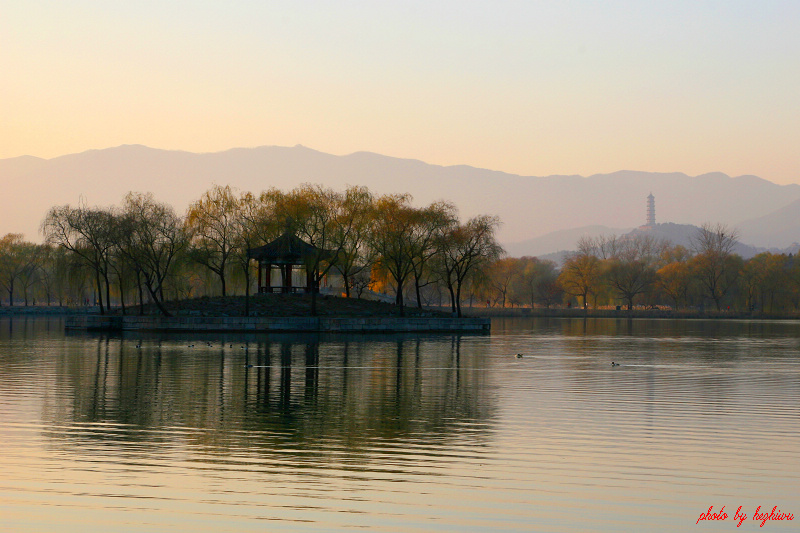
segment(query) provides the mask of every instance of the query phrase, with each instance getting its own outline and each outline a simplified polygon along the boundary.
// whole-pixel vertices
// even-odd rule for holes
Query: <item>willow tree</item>
[[[91,208],[82,205],[75,208],[65,205],[51,208],[42,224],[42,229],[47,243],[56,245],[68,250],[80,258],[93,270],[96,286],[97,297],[101,314],[105,313],[103,294],[105,292],[105,305],[110,306],[110,282],[109,277],[112,251],[117,244],[117,219],[111,209]]]
[[[583,306],[584,310],[588,309],[588,296],[596,294],[600,287],[601,280],[600,276],[601,270],[600,265],[600,261],[596,256],[585,253],[579,253],[567,258],[564,263],[558,278],[558,282],[566,293],[578,297],[582,298]]]
[[[185,250],[189,240],[182,218],[177,216],[171,206],[156,201],[151,193],[145,194],[131,192],[124,198],[120,226],[121,230],[119,234],[121,252],[126,255],[141,273],[145,287],[153,301],[164,316],[171,316],[165,305],[164,298],[164,284],[171,272],[178,254]]]
[[[462,317],[461,304],[461,295],[462,289],[469,276],[479,269],[487,268],[504,253],[503,249],[496,240],[495,233],[500,224],[499,217],[487,215],[480,215],[470,219],[464,224],[455,225],[442,235],[442,244],[440,248],[440,267],[443,279],[451,296],[451,306],[453,311],[458,317]]]
[[[370,245],[374,251],[379,268],[388,274],[394,284],[395,296],[395,303],[400,309],[400,314],[404,315],[404,300],[403,295],[405,283],[413,271],[413,247],[412,230],[419,217],[419,211],[411,205],[411,195],[384,195],[376,201],[376,211],[378,215],[374,221],[370,238]]]
[[[249,250],[277,238],[282,230],[278,217],[277,206],[283,194],[275,188],[262,193],[257,197],[249,192],[242,193],[238,201],[239,210],[234,220],[237,227],[235,234],[237,240],[233,247],[232,254],[232,261],[241,269],[245,279],[245,316],[249,316],[250,312],[251,260],[249,254]]]
[[[28,304],[27,289],[32,280],[31,276],[36,270],[41,249],[39,245],[24,240],[22,234],[10,233],[0,239],[0,284],[7,292],[10,306],[14,306],[14,287],[22,284],[26,306]]]
[[[692,269],[688,260],[670,262],[662,266],[656,273],[657,287],[673,301],[676,309],[680,309],[688,303],[690,291],[695,281]]]
[[[487,306],[499,303],[500,307],[504,308],[510,300],[512,308],[517,299],[508,297],[513,293],[513,282],[517,280],[521,277],[521,269],[523,265],[523,260],[518,258],[505,257],[493,262],[486,271],[486,275],[482,280],[481,286],[484,290],[487,302]]]
[[[693,244],[696,254],[691,263],[696,277],[706,296],[713,300],[718,311],[721,310],[721,301],[735,285],[742,262],[740,257],[734,255],[734,250],[738,240],[738,231],[721,224],[714,225],[706,223],[702,225],[693,237]]]
[[[439,201],[417,211],[414,222],[409,228],[410,254],[411,265],[415,294],[418,308],[422,308],[421,289],[432,281],[428,275],[428,281],[424,281],[425,277],[435,270],[429,268],[431,259],[442,251],[443,246],[447,241],[445,237],[450,230],[458,224],[458,215],[457,208],[449,202]]]
[[[285,194],[277,205],[279,216],[286,221],[288,231],[292,232],[315,248],[315,253],[308,257],[305,267],[310,276],[312,284],[311,290],[311,316],[317,315],[317,295],[320,282],[335,264],[335,260],[344,250],[346,233],[342,232],[341,227],[344,198],[341,193],[318,185],[305,184]]]
[[[519,259],[518,272],[511,284],[511,295],[512,299],[528,303],[532,309],[537,302],[543,304],[548,308],[563,296],[563,290],[557,282],[558,276],[554,262],[533,257],[526,256]]]
[[[370,270],[373,258],[373,251],[368,244],[368,238],[377,214],[375,208],[375,199],[367,187],[361,186],[351,186],[346,189],[334,221],[332,242],[338,250],[334,260],[334,265],[336,269],[342,276],[346,297],[350,297],[353,278]]]
[[[239,240],[238,232],[243,228],[238,219],[240,212],[240,205],[230,186],[215,186],[204,193],[200,199],[190,205],[187,212],[186,223],[191,242],[190,256],[197,262],[210,270],[219,277],[222,296],[226,296],[226,275],[229,261]]]
[[[23,242],[20,248],[20,267],[18,279],[25,307],[29,305],[29,297],[32,289],[41,282],[42,263],[48,246],[29,242]],[[35,305],[35,294],[33,301]]]
[[[42,252],[39,259],[41,285],[49,306],[54,299],[62,306],[71,299],[78,300],[77,296],[73,297],[69,294],[74,291],[84,282],[76,279],[81,272],[79,258],[62,247],[45,244],[42,248]]]
[[[604,274],[608,285],[626,302],[628,311],[632,309],[634,299],[639,295],[647,292],[656,281],[656,268],[657,262],[667,246],[663,241],[657,239],[650,235],[637,235],[619,240],[613,254],[606,261]]]

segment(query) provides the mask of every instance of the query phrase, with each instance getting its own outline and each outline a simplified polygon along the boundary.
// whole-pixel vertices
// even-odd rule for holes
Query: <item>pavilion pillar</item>
[[[283,292],[291,292],[292,282],[292,264],[285,264],[285,277],[283,281]]]
[[[265,292],[263,291],[262,278],[262,265],[261,261],[258,261],[258,283],[257,288],[258,286],[257,292],[260,293]]]
[[[314,279],[313,270],[309,268],[306,268],[306,284],[305,293],[309,293],[314,291]]]
[[[272,292],[271,287],[271,280],[272,264],[267,262],[265,272],[265,277],[266,285],[264,286],[268,289],[264,292]]]

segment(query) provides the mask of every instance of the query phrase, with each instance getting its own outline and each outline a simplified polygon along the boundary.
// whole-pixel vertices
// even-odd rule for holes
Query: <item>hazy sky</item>
[[[363,1],[96,1],[0,0],[0,159],[27,154],[46,157],[127,143],[204,152],[244,146],[301,144],[336,155],[364,150],[440,164],[466,164],[527,175],[588,174],[626,169],[699,173],[755,174],[778,183],[800,182],[800,3],[796,1],[568,1]]]

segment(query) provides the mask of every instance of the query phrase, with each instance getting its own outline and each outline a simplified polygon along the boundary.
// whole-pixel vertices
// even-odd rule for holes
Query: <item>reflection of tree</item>
[[[464,421],[486,421],[492,414],[484,368],[488,360],[477,353],[462,354],[460,336],[451,339],[394,336],[342,338],[321,342],[318,335],[285,335],[265,337],[228,336],[224,342],[173,337],[168,340],[97,337],[81,337],[80,350],[65,355],[55,379],[70,392],[49,399],[48,416],[57,427],[72,428],[85,424],[103,424],[109,431],[59,433],[67,439],[96,439],[108,447],[178,438],[213,453],[238,449],[323,454],[332,447],[361,455],[374,447],[371,442],[445,441],[458,438]],[[185,428],[185,431],[164,431],[164,428]]]

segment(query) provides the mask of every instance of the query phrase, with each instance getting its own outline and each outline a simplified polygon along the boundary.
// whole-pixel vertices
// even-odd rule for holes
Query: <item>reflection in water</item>
[[[0,498],[0,527],[13,531],[325,531],[363,529],[374,531],[684,531],[711,505],[750,509],[775,505],[797,515],[800,498],[800,323],[643,320],[498,320],[490,336],[370,336],[64,335],[58,320],[0,320]],[[729,531],[731,522],[701,525],[705,530]]]
[[[770,338],[779,337],[796,337],[800,320],[721,320],[683,319],[635,319],[621,317],[617,318],[497,318],[492,321],[492,334],[502,334],[506,332],[534,331],[538,334],[549,333],[570,337],[587,336],[611,337],[622,335],[658,338],[701,338],[706,339],[723,338],[754,337]]]
[[[109,446],[121,446],[125,443],[173,438],[170,434],[154,435],[161,428],[185,428],[186,445],[203,447],[211,454],[238,448],[260,449],[265,453],[283,453],[301,449],[305,456],[313,450],[322,453],[339,446],[348,454],[363,454],[373,441],[428,444],[463,438],[466,430],[476,446],[486,435],[486,426],[494,412],[483,372],[476,371],[489,362],[482,358],[472,358],[468,373],[461,366],[460,337],[453,336],[449,350],[421,355],[428,340],[417,337],[385,336],[366,341],[345,338],[322,343],[318,335],[281,335],[265,337],[227,336],[221,340],[206,338],[136,338],[100,336],[82,338],[86,344],[93,345],[92,357],[69,357],[55,374],[56,388],[64,393],[50,397],[45,407],[52,425],[61,428],[50,436],[74,447],[83,439],[107,441]],[[86,431],[85,424],[115,428],[111,431]]]

